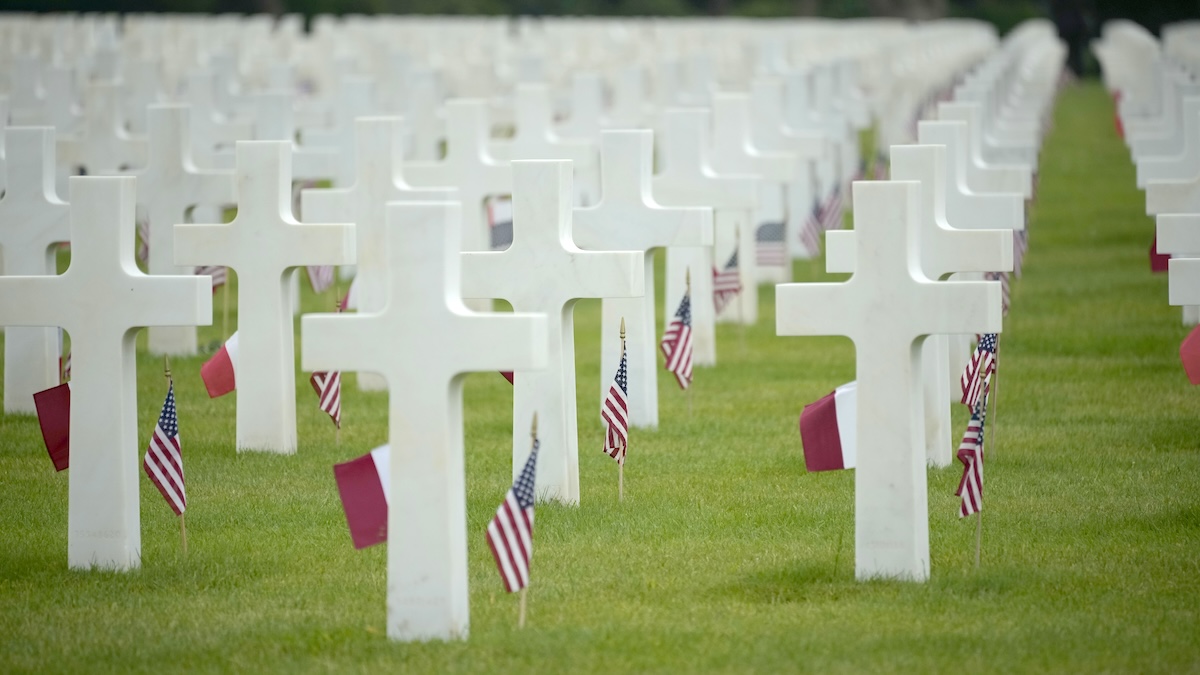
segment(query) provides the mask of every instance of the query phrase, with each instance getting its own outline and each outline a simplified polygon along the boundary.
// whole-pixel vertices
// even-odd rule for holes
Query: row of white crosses
[[[1169,304],[1184,306],[1183,321],[1186,325],[1200,323],[1200,156],[1200,86],[1196,82],[1200,65],[1187,59],[1189,47],[1175,47],[1169,51],[1144,29],[1126,22],[1110,22],[1104,26],[1103,39],[1091,45],[1102,65],[1106,84],[1120,100],[1118,111],[1127,144],[1137,169],[1137,185],[1145,190],[1147,214],[1156,217],[1157,253],[1172,255],[1169,265]]]
[[[856,425],[855,526],[856,576],[861,579],[884,577],[923,581],[930,575],[926,465],[943,466],[950,464],[949,396],[940,336],[1001,331],[1001,290],[996,282],[940,278],[947,273],[1012,269],[1013,231],[1022,226],[1022,192],[997,193],[995,183],[971,191],[972,165],[977,164],[976,180],[989,167],[970,137],[987,138],[989,129],[986,121],[969,114],[966,121],[921,122],[921,146],[892,146],[892,181],[854,184],[854,231],[828,233],[828,271],[853,274],[843,283],[784,284],[777,287],[777,332],[781,335],[847,335],[855,342],[858,389]],[[1045,63],[1032,81],[1055,80],[1064,56],[1060,48],[1042,52]],[[1003,202],[1015,203],[1018,210],[992,209],[1014,217],[1007,222],[983,223],[977,215]],[[973,212],[964,211],[952,218],[952,204],[990,198]],[[1050,91],[1034,87],[1027,104],[1040,108]],[[1042,130],[1036,128],[1030,141],[1036,149]],[[1056,43],[1054,36],[1045,34],[1037,43]],[[991,129],[1007,117],[1000,111]]]

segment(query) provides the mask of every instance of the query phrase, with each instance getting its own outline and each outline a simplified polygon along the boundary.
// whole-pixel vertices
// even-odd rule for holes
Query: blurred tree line
[[[619,16],[747,16],[751,17],[804,16],[835,18],[886,16],[920,20],[947,17],[977,18],[995,24],[1002,34],[1026,18],[1039,17],[1055,19],[1056,23],[1078,21],[1080,31],[1093,36],[1105,20],[1118,17],[1131,19],[1156,32],[1163,23],[1200,18],[1200,0],[249,0],[46,0],[0,0],[0,11],[73,12],[167,12],[244,13],[249,12],[317,14],[377,14],[574,15]]]

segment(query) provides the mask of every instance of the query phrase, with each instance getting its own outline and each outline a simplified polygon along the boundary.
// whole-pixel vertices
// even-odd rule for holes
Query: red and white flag
[[[961,402],[970,408],[974,409],[984,392],[988,379],[996,367],[997,345],[997,335],[992,333],[982,335],[970,360],[960,378],[960,385],[962,393]]]
[[[389,446],[385,445],[376,448],[367,454],[344,463],[334,465],[333,470],[355,549],[360,549],[384,542],[387,538],[389,467],[390,453]]]
[[[668,327],[660,344],[660,348],[666,358],[665,368],[675,376],[681,389],[687,389],[692,379],[693,349],[690,291],[683,296],[674,318]]]
[[[532,550],[532,534],[534,519],[534,498],[536,467],[539,444],[535,438],[532,452],[525,464],[521,473],[510,489],[487,528],[486,538],[507,592],[513,592],[526,588],[529,584],[529,575]]]
[[[821,244],[820,235],[822,230],[821,213],[821,209],[817,201],[814,200],[813,206],[801,229],[799,236],[802,243],[809,254],[814,257],[820,254],[821,248]]]
[[[57,472],[69,468],[70,396],[70,383],[64,383],[33,395],[39,425],[48,453]]]
[[[238,334],[236,331],[226,342],[217,353],[202,365],[200,372],[210,398],[215,398],[236,390],[236,378],[235,374],[238,355]]]
[[[327,372],[314,372],[310,378],[310,383],[318,396],[318,408],[329,415],[336,427],[340,429],[340,371],[329,371]]]
[[[807,471],[812,472],[854,468],[856,464],[856,420],[857,410],[856,381],[841,386],[821,399],[804,407],[799,420],[799,426]]]
[[[987,394],[986,388],[983,396],[973,410],[956,456],[964,464],[964,471],[955,495],[961,497],[959,517],[965,517],[980,511],[982,507],[984,448],[984,430],[986,418]]]
[[[739,272],[738,252],[736,248],[723,269],[713,268],[713,288],[715,312],[719,314],[728,303],[741,292],[742,288]]]
[[[177,515],[182,515],[186,508],[186,498],[183,467],[176,406],[172,382],[148,446],[143,463],[144,470],[166,500],[168,504]]]
[[[356,287],[357,281],[357,276],[351,282],[349,287],[345,295],[339,302],[338,307],[339,311],[358,310]]]
[[[1180,346],[1180,358],[1189,381],[1193,385],[1200,384],[1200,325],[1191,330]]]
[[[821,220],[822,228],[827,231],[841,229],[843,225],[843,217],[844,205],[842,196],[840,186],[835,186],[821,211]]]
[[[627,451],[629,427],[627,375],[627,356],[623,348],[622,355],[617,372],[601,407],[601,417],[606,430],[603,451],[623,465]]]

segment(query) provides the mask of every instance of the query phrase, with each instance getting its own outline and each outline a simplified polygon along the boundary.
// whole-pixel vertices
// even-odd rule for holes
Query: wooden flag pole
[[[524,628],[524,609],[526,609],[526,593],[529,589],[529,585],[521,589],[521,607],[520,614],[517,615],[517,628]],[[538,413],[533,412],[533,424],[529,429],[529,436],[533,438],[533,448],[538,450]],[[529,579],[532,580],[532,574]]]
[[[222,302],[223,306],[222,315],[222,344],[229,338],[229,334],[228,330],[229,320],[230,300],[229,302],[230,287],[229,272],[226,267],[226,280],[222,287]]]
[[[619,501],[623,501],[623,472],[624,456],[618,463],[618,477]],[[622,355],[625,355],[626,345],[626,326],[624,317],[622,317],[620,330],[620,334],[622,345]],[[628,431],[627,433],[625,454],[627,455],[628,447]]]
[[[692,388],[690,382],[686,392],[689,421],[690,421],[692,414]],[[685,293],[690,300],[691,296],[690,266],[686,270],[686,274],[685,278],[686,288]]]
[[[335,304],[335,312],[341,312],[341,306],[338,298],[339,292],[337,277],[337,270],[335,266],[334,271],[333,295]],[[340,401],[339,404],[339,417],[337,422],[335,425],[335,445],[340,447]],[[340,397],[340,390],[339,392],[339,399]]]
[[[187,540],[184,513],[180,513],[179,519],[181,536],[181,545],[183,553],[186,557],[187,551]],[[169,362],[169,356],[164,355],[164,377],[168,382],[169,388],[173,383],[172,375]]]

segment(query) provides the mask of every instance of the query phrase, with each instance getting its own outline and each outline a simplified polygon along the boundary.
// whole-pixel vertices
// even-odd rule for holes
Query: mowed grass
[[[926,584],[853,580],[853,472],[806,475],[796,421],[802,406],[854,377],[853,346],[846,338],[775,338],[773,288],[764,288],[757,327],[721,326],[718,367],[697,370],[691,405],[668,377],[660,377],[661,429],[634,432],[626,472],[626,501],[617,503],[615,464],[601,452],[598,302],[581,302],[576,311],[582,500],[580,507],[538,506],[528,627],[516,630],[517,598],[504,593],[485,544],[484,528],[511,481],[511,387],[494,372],[469,376],[465,393],[471,608],[469,641],[398,645],[385,639],[385,548],[352,549],[330,467],[387,440],[386,396],[346,386],[340,446],[305,379],[297,375],[300,450],[289,457],[234,452],[234,396],[209,401],[197,374],[204,357],[174,360],[189,496],[189,555],[180,554],[178,522],[147,478],[141,479],[143,567],[132,573],[79,572],[66,569],[67,474],[54,474],[32,417],[0,417],[0,671],[138,671],[673,672],[947,672],[1172,672],[1200,670],[1200,424],[1198,396],[1179,365],[1180,310],[1167,305],[1166,277],[1148,272],[1147,251],[1152,231],[1127,153],[1112,131],[1110,102],[1099,86],[1088,84],[1064,91],[1042,159],[1040,199],[1032,211],[1030,251],[1001,343],[1001,370],[987,474],[982,568],[973,567],[974,521],[957,518],[959,467],[929,471],[932,579]],[[165,394],[159,359],[139,351],[139,428],[143,448]],[[823,278],[818,263],[797,263],[798,280]],[[331,299],[304,296],[306,311],[325,311]],[[217,340],[220,327],[201,329],[204,341]]]

